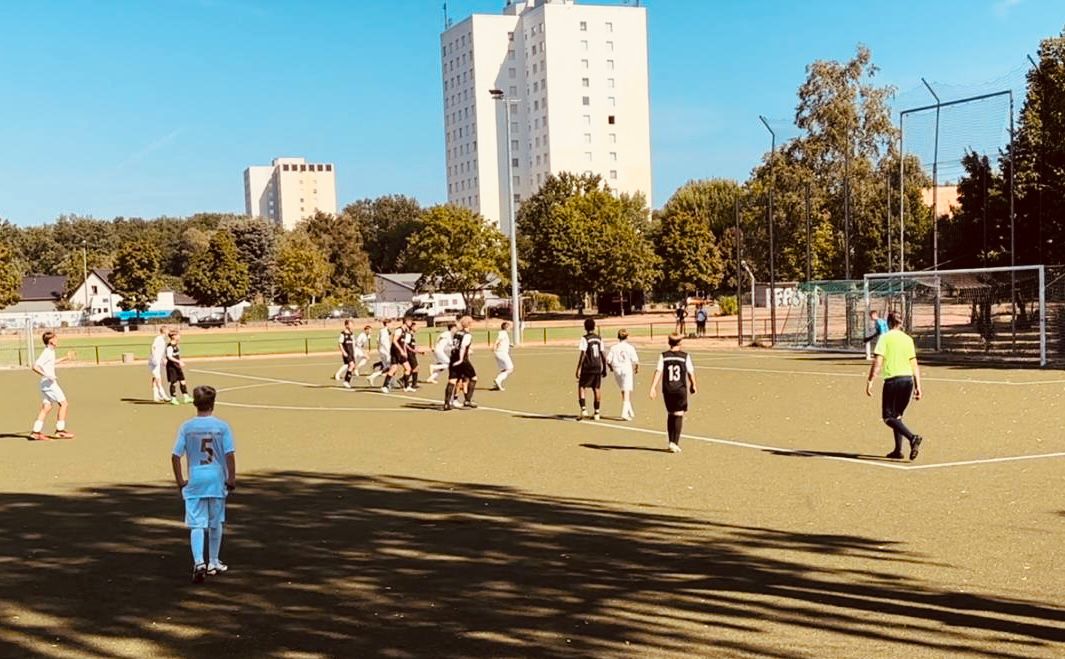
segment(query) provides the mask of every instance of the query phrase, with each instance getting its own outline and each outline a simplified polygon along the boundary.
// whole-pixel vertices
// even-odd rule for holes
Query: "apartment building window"
[[[515,50],[512,49],[508,51],[508,59],[513,60],[516,58],[516,54]]]
[[[609,156],[610,161],[615,162],[617,161],[617,153],[615,152],[611,152],[610,151]]]
[[[539,186],[542,182],[542,174],[538,173],[537,173],[536,177],[537,185]]]
[[[585,126],[590,126],[591,124],[591,116],[589,115],[583,115],[582,118]]]
[[[605,25],[606,30],[609,34],[613,32],[613,23],[611,22],[606,22]]]
[[[533,92],[537,92],[539,89],[539,83],[534,81],[532,88]]]
[[[539,73],[538,72],[538,64],[534,63],[532,67],[532,70],[533,74]]]
[[[534,111],[538,111],[539,109],[539,100],[534,100]]]
[[[517,140],[512,140],[511,143],[511,147],[512,151],[517,151],[519,148],[519,141]]]
[[[512,79],[516,78],[516,68],[512,67],[508,69],[508,77]]]
[[[519,129],[519,125],[517,121],[512,121],[510,127],[512,134],[517,133]]]
[[[607,81],[607,87],[613,89],[615,86],[615,79],[610,77]]]
[[[617,172],[617,170],[610,170],[609,174],[609,178],[611,179],[615,179],[615,181],[618,177]]]
[[[610,143],[613,144],[617,142],[617,137],[616,133],[609,133],[608,138]]]
[[[590,104],[590,97],[586,96],[582,96],[582,105],[585,106],[589,106]]]
[[[531,49],[532,54],[535,55],[537,54],[537,45],[534,44]]]
[[[287,164],[283,164],[282,166],[282,170],[285,171],[289,171],[289,165]]]
[[[612,97],[608,97],[608,103],[609,107],[615,107],[616,101],[615,97],[611,96]]]
[[[535,139],[535,145],[538,149],[540,147],[541,141],[539,136],[538,135]]]
[[[585,59],[581,59],[581,65],[582,69],[587,70],[589,67],[589,60]]]
[[[613,126],[616,122],[615,121],[615,115],[609,115],[608,118],[608,124]]]
[[[591,144],[592,142],[592,137],[591,133],[584,133],[584,143],[587,144]]]
[[[606,61],[607,70],[614,70],[614,60],[610,59]]]
[[[519,166],[519,159],[517,158],[512,158],[512,168],[518,168]]]
[[[579,27],[580,31],[585,32],[587,31],[587,23],[586,21],[582,21],[579,23]]]
[[[582,87],[586,88],[590,87],[590,79],[586,77],[581,80]]]
[[[585,160],[588,162],[592,162],[593,158],[593,154],[589,151],[590,152],[585,152]]]
[[[534,128],[539,129],[540,127],[540,120],[538,117],[534,119]]]
[[[512,179],[514,188],[515,187],[519,187],[520,185],[520,177],[518,176],[513,176]]]
[[[588,50],[589,45],[587,40],[583,40],[580,42],[581,50],[587,52]]]
[[[608,52],[613,52],[614,50],[614,42],[612,41],[607,41],[606,43],[606,47]]]
[[[541,157],[542,156],[538,155],[536,157],[536,165],[539,166],[541,165]]]
[[[513,97],[517,95],[517,87],[515,86],[510,86],[508,91],[510,96]]]
[[[514,33],[512,32],[508,32],[508,41],[513,42],[514,38]]]

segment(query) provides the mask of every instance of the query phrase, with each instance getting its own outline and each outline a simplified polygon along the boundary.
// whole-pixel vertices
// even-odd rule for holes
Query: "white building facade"
[[[307,163],[304,158],[275,158],[270,166],[251,166],[244,171],[246,214],[272,221],[286,229],[292,229],[303,219],[313,215],[318,211],[331,214],[337,214],[337,202],[334,165],[330,163]]]
[[[448,202],[477,211],[508,233],[507,176],[512,184],[515,206],[537,192],[548,175],[562,172],[599,174],[615,192],[642,193],[651,205],[650,123],[646,11],[644,7],[623,5],[583,5],[571,0],[508,0],[503,15],[475,14],[441,33]],[[492,100],[490,89],[500,89],[511,103],[510,136],[511,159],[507,162],[506,126],[500,101]]]

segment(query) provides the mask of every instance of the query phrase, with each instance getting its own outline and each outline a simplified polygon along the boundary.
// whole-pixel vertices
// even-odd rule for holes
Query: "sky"
[[[179,216],[205,211],[243,213],[243,169],[281,155],[336,163],[339,205],[384,194],[408,194],[428,205],[446,200],[439,37],[443,24],[442,0],[317,0],[313,2],[236,0],[39,0],[0,3],[0,216],[21,225],[40,224],[67,213],[101,218]],[[906,102],[931,102],[919,82],[923,75],[946,98],[970,89],[985,90],[998,79],[1022,85],[1027,53],[1035,56],[1040,38],[1057,35],[1065,24],[1065,2],[1058,0],[901,0],[892,3],[772,0],[643,0],[648,12],[653,176],[652,204],[659,208],[679,185],[692,178],[726,177],[744,180],[768,146],[768,136],[757,115],[766,115],[781,137],[786,137],[807,63],[817,59],[847,59],[861,42],[871,48],[880,83],[896,85]],[[504,0],[448,0],[452,20],[501,10]]]

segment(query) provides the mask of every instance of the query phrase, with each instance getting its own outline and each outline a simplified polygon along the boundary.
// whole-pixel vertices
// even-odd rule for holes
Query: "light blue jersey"
[[[173,454],[187,459],[188,467],[188,485],[181,491],[185,500],[197,498],[226,497],[225,483],[228,477],[225,456],[235,451],[233,436],[230,426],[225,422],[213,416],[193,418],[187,421],[179,428]]]
[[[889,327],[887,321],[883,319],[879,318],[876,321],[877,336],[883,335],[888,333]]]

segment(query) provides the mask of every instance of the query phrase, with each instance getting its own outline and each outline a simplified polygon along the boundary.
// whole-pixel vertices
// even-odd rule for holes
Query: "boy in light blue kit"
[[[193,583],[202,583],[208,574],[215,575],[229,570],[219,559],[225,516],[225,497],[235,486],[236,471],[234,442],[231,429],[227,423],[213,416],[217,390],[209,386],[198,386],[192,394],[198,417],[187,421],[180,427],[171,457],[174,477],[185,503],[185,521],[191,532],[191,548],[194,562]],[[181,460],[184,455],[188,465],[188,480],[182,477]],[[205,532],[209,541],[209,562],[204,561],[204,546]]]

